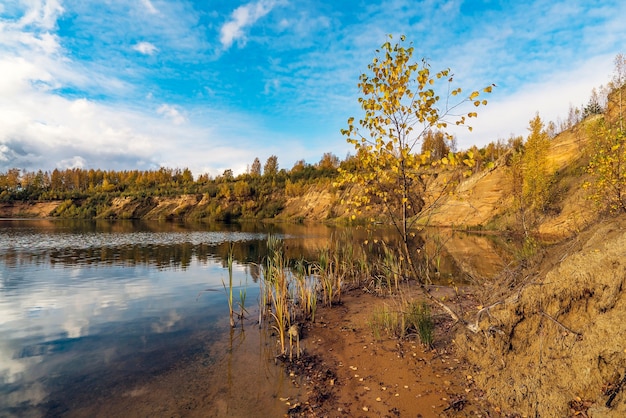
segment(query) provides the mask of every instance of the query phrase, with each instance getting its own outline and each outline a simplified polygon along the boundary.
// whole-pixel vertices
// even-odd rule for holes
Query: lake
[[[164,222],[33,220],[0,220],[0,416],[13,417],[74,416],[283,416],[287,401],[299,395],[296,387],[276,362],[277,340],[265,327],[258,327],[259,266],[265,255],[268,233],[283,238],[289,258],[311,258],[343,229],[324,226],[244,224],[230,225],[181,224]],[[459,266],[486,276],[503,266],[501,253],[492,249],[482,238],[451,234],[442,243],[436,264],[444,276],[461,276]],[[232,243],[235,260],[233,274],[235,300],[245,290],[247,317],[235,330],[229,327],[227,298],[223,283],[229,283],[225,260]],[[349,238],[361,242],[372,237],[371,232],[358,228],[350,231]]]

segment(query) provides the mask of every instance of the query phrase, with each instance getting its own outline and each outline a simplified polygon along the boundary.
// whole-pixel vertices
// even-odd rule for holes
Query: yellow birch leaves
[[[445,131],[449,126],[466,126],[467,119],[477,117],[477,111],[461,112],[465,103],[478,107],[486,105],[487,101],[480,98],[482,94],[491,93],[493,85],[463,97],[461,87],[452,88],[453,74],[449,68],[433,73],[427,60],[423,59],[419,62],[411,62],[415,48],[401,35],[399,43],[392,44],[392,35],[376,52],[376,56],[368,66],[368,71],[360,76],[358,85],[363,95],[358,100],[365,115],[356,124],[354,116],[348,119],[348,128],[341,131],[356,148],[357,172],[342,172],[338,184],[355,184],[367,192],[357,198],[359,206],[366,206],[373,200],[384,203],[387,213],[394,219],[406,223],[406,216],[418,213],[424,206],[423,195],[426,191],[425,171],[432,167],[429,159],[419,154],[421,141],[426,133],[434,129]],[[454,166],[456,162],[453,154],[442,157],[438,164]],[[437,91],[443,91],[447,94],[442,97]]]

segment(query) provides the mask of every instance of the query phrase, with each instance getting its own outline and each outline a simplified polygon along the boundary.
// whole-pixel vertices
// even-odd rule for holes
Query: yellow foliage
[[[384,208],[405,241],[408,237],[409,219],[424,210],[426,187],[433,180],[431,162],[453,169],[460,161],[453,153],[445,151],[432,160],[430,150],[420,151],[420,144],[431,129],[446,130],[449,124],[465,124],[466,116],[456,114],[452,111],[466,102],[479,106],[487,102],[476,100],[480,94],[478,90],[465,97],[459,97],[463,90],[459,88],[451,88],[452,78],[450,68],[432,74],[429,63],[423,58],[420,63],[411,63],[414,47],[405,47],[403,43],[405,38],[401,37],[401,43],[393,45],[388,41],[382,45],[373,61],[368,66],[368,72],[360,76],[358,85],[364,95],[358,100],[364,113],[357,126],[353,126],[354,118],[347,119],[349,127],[341,132],[356,149],[357,169],[353,172],[340,171],[339,185],[357,185],[365,193],[352,199],[352,205],[367,208],[374,204],[384,203]],[[449,92],[443,99],[437,94],[438,90]],[[477,117],[477,112],[470,112],[466,117]],[[491,93],[492,85],[481,91]],[[450,182],[440,182],[441,187],[446,187]],[[444,137],[450,139],[451,135],[443,133]],[[458,97],[456,102],[451,97]]]

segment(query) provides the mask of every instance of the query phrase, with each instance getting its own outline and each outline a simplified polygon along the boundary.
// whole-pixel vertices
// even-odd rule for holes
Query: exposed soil
[[[47,414],[75,417],[123,417],[127,416],[188,417],[248,417],[253,409],[266,416],[317,417],[507,417],[489,405],[452,341],[457,329],[445,315],[435,313],[436,331],[433,348],[425,348],[416,337],[402,341],[387,337],[376,339],[368,324],[375,307],[394,303],[392,298],[376,296],[361,289],[356,289],[345,294],[340,305],[318,308],[316,321],[301,329],[303,355],[299,357],[294,353],[292,361],[284,357],[284,376],[266,355],[248,355],[261,345],[270,352],[276,349],[276,336],[260,333],[251,319],[247,325],[248,331],[234,329],[231,339],[211,345],[209,350],[198,349],[196,354],[170,353],[181,359],[154,375],[120,381],[111,386],[97,379],[79,385],[58,404],[48,405]],[[462,298],[457,300],[448,288],[432,288],[437,297],[464,303],[463,309],[471,309],[474,304],[472,295],[461,292]],[[402,292],[406,298],[420,297],[418,290],[406,287]],[[209,352],[217,353],[227,352],[226,356],[215,359]],[[193,337],[198,341],[211,338],[209,334]]]
[[[416,340],[376,339],[369,325],[374,307],[394,303],[391,298],[382,298],[357,289],[345,296],[341,305],[320,310],[317,321],[304,330],[307,358],[291,367],[291,373],[303,382],[304,397],[291,405],[293,416],[338,416],[371,417],[420,416],[425,417],[456,416],[511,417],[515,416],[552,417],[626,417],[626,326],[626,216],[597,224],[572,239],[541,252],[542,258],[518,273],[519,277],[508,292],[495,294],[491,305],[480,306],[471,293],[460,292],[458,299],[449,288],[435,288],[435,296],[462,312],[467,320],[476,320],[477,332],[472,332],[460,325],[453,325],[446,315],[435,313],[437,331],[434,348],[428,350]],[[421,297],[417,291],[406,290],[403,297]]]
[[[354,417],[437,417],[498,416],[498,409],[488,405],[481,390],[476,387],[474,378],[450,341],[455,332],[452,323],[445,315],[436,315],[437,329],[433,348],[425,348],[416,337],[404,341],[384,336],[377,341],[369,325],[374,307],[393,302],[390,298],[382,298],[359,289],[350,292],[344,297],[341,305],[330,308],[321,308],[315,323],[307,326],[303,331],[305,355],[288,366],[288,370],[294,379],[302,385],[302,398],[290,403],[290,416],[321,417],[349,416]],[[417,290],[405,289],[403,293],[405,297],[419,297]],[[472,302],[471,295],[465,295],[465,303]],[[449,296],[435,290],[437,297]]]
[[[49,216],[63,201],[52,201],[50,202],[38,202],[34,203],[30,202],[22,202],[0,203],[0,218],[44,218]]]
[[[555,417],[575,416],[612,417],[626,417],[626,328],[624,324],[626,316],[626,217],[598,224],[571,240],[548,250],[543,260],[529,271],[523,283],[505,299],[485,310],[480,318],[478,334],[462,333],[457,339],[459,349],[465,353],[474,370],[473,374],[478,385],[483,388],[488,399],[501,407],[514,409],[528,416]]]

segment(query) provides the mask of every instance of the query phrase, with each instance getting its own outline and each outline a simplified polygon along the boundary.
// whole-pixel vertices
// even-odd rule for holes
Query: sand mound
[[[626,385],[623,380],[626,373],[626,222],[622,219],[615,222],[602,224],[580,235],[576,240],[551,249],[538,271],[530,277],[524,287],[501,304],[495,306],[480,319],[480,332],[474,335],[467,333],[457,339],[460,349],[467,353],[468,360],[476,367],[475,380],[485,391],[487,398],[505,410],[517,411],[527,416],[558,417],[573,415],[573,411],[584,411],[591,416],[626,417]]]

